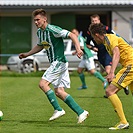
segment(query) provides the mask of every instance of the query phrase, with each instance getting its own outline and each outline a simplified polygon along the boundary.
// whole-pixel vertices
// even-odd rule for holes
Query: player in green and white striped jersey
[[[82,123],[87,117],[89,115],[88,111],[82,109],[75,101],[70,94],[66,93],[64,89],[65,88],[70,88],[70,81],[68,69],[68,63],[64,54],[64,47],[63,38],[71,38],[75,45],[77,56],[80,58],[83,54],[82,50],[80,49],[80,45],[78,40],[76,36],[72,33],[70,31],[66,30],[54,25],[48,24],[47,20],[47,16],[45,10],[41,9],[36,9],[33,13],[34,22],[38,29],[37,34],[38,38],[38,42],[36,46],[28,52],[19,54],[19,58],[21,59],[36,53],[40,51],[44,48],[46,49],[47,55],[50,63],[51,63],[50,67],[46,70],[41,79],[39,85],[40,87],[46,95],[54,109],[54,113],[50,119],[49,120],[51,121],[56,119],[65,114],[65,112],[60,106],[56,98],[56,96],[58,97],[66,103],[78,116],[78,123]],[[55,93],[54,92],[49,86],[51,82],[54,87]]]

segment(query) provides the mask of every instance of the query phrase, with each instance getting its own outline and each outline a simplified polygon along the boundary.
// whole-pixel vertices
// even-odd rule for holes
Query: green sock
[[[58,102],[55,95],[53,90],[50,89],[50,90],[45,93],[47,96],[47,97],[54,109],[55,110],[61,111],[62,109],[58,103]]]
[[[101,80],[103,83],[105,80],[105,79],[97,70],[94,74],[94,76]]]
[[[78,116],[84,112],[84,110],[76,103],[72,97],[68,94],[64,101],[74,112],[78,114]]]
[[[85,79],[85,77],[83,73],[80,73],[79,76],[82,83],[82,86],[86,86]]]

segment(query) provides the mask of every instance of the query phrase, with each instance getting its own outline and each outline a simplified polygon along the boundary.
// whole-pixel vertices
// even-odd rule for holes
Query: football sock
[[[84,112],[84,110],[76,103],[72,97],[68,94],[65,99],[64,101],[74,112],[78,114],[78,116]]]
[[[105,80],[105,78],[97,71],[95,71],[94,74],[94,76],[101,80],[103,83]]]
[[[55,95],[54,91],[50,89],[50,90],[45,93],[47,96],[47,97],[54,109],[55,110],[61,111],[62,109],[58,103],[58,102]]]
[[[124,114],[122,104],[120,100],[116,94],[114,94],[108,97],[112,104],[116,112],[120,119],[120,122],[124,124],[128,123],[127,122],[127,121]]]
[[[85,79],[85,77],[83,73],[80,73],[79,76],[82,83],[82,86],[86,86]]]

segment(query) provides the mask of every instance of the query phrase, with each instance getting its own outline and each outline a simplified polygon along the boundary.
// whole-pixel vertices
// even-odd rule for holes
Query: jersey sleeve
[[[118,37],[114,36],[116,37],[113,37],[112,41],[111,39],[111,50],[113,51],[114,48],[118,46]]]
[[[63,29],[62,30],[59,34],[59,36],[64,38],[68,38],[68,36],[70,32],[70,31]]]
[[[61,27],[53,25],[48,25],[48,27],[55,37],[59,38],[60,37],[64,38],[68,38],[68,36],[70,32],[71,31],[65,30],[67,29],[62,29]]]

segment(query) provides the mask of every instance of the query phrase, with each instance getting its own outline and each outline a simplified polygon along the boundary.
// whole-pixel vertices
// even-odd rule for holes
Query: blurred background
[[[133,46],[133,0],[77,0],[73,0],[69,1],[63,0],[0,0],[0,69],[7,69],[7,62],[9,57],[18,55],[21,52],[25,52],[30,50],[37,42],[36,31],[37,30],[32,19],[32,11],[38,8],[42,8],[46,10],[48,17],[48,22],[62,27],[63,28],[70,30],[77,28],[82,34],[85,38],[90,22],[90,17],[92,14],[96,14],[100,15],[101,21],[103,24],[107,25],[113,29],[116,33],[123,37]],[[37,65],[33,68],[38,67]],[[34,62],[33,63],[34,66]]]

